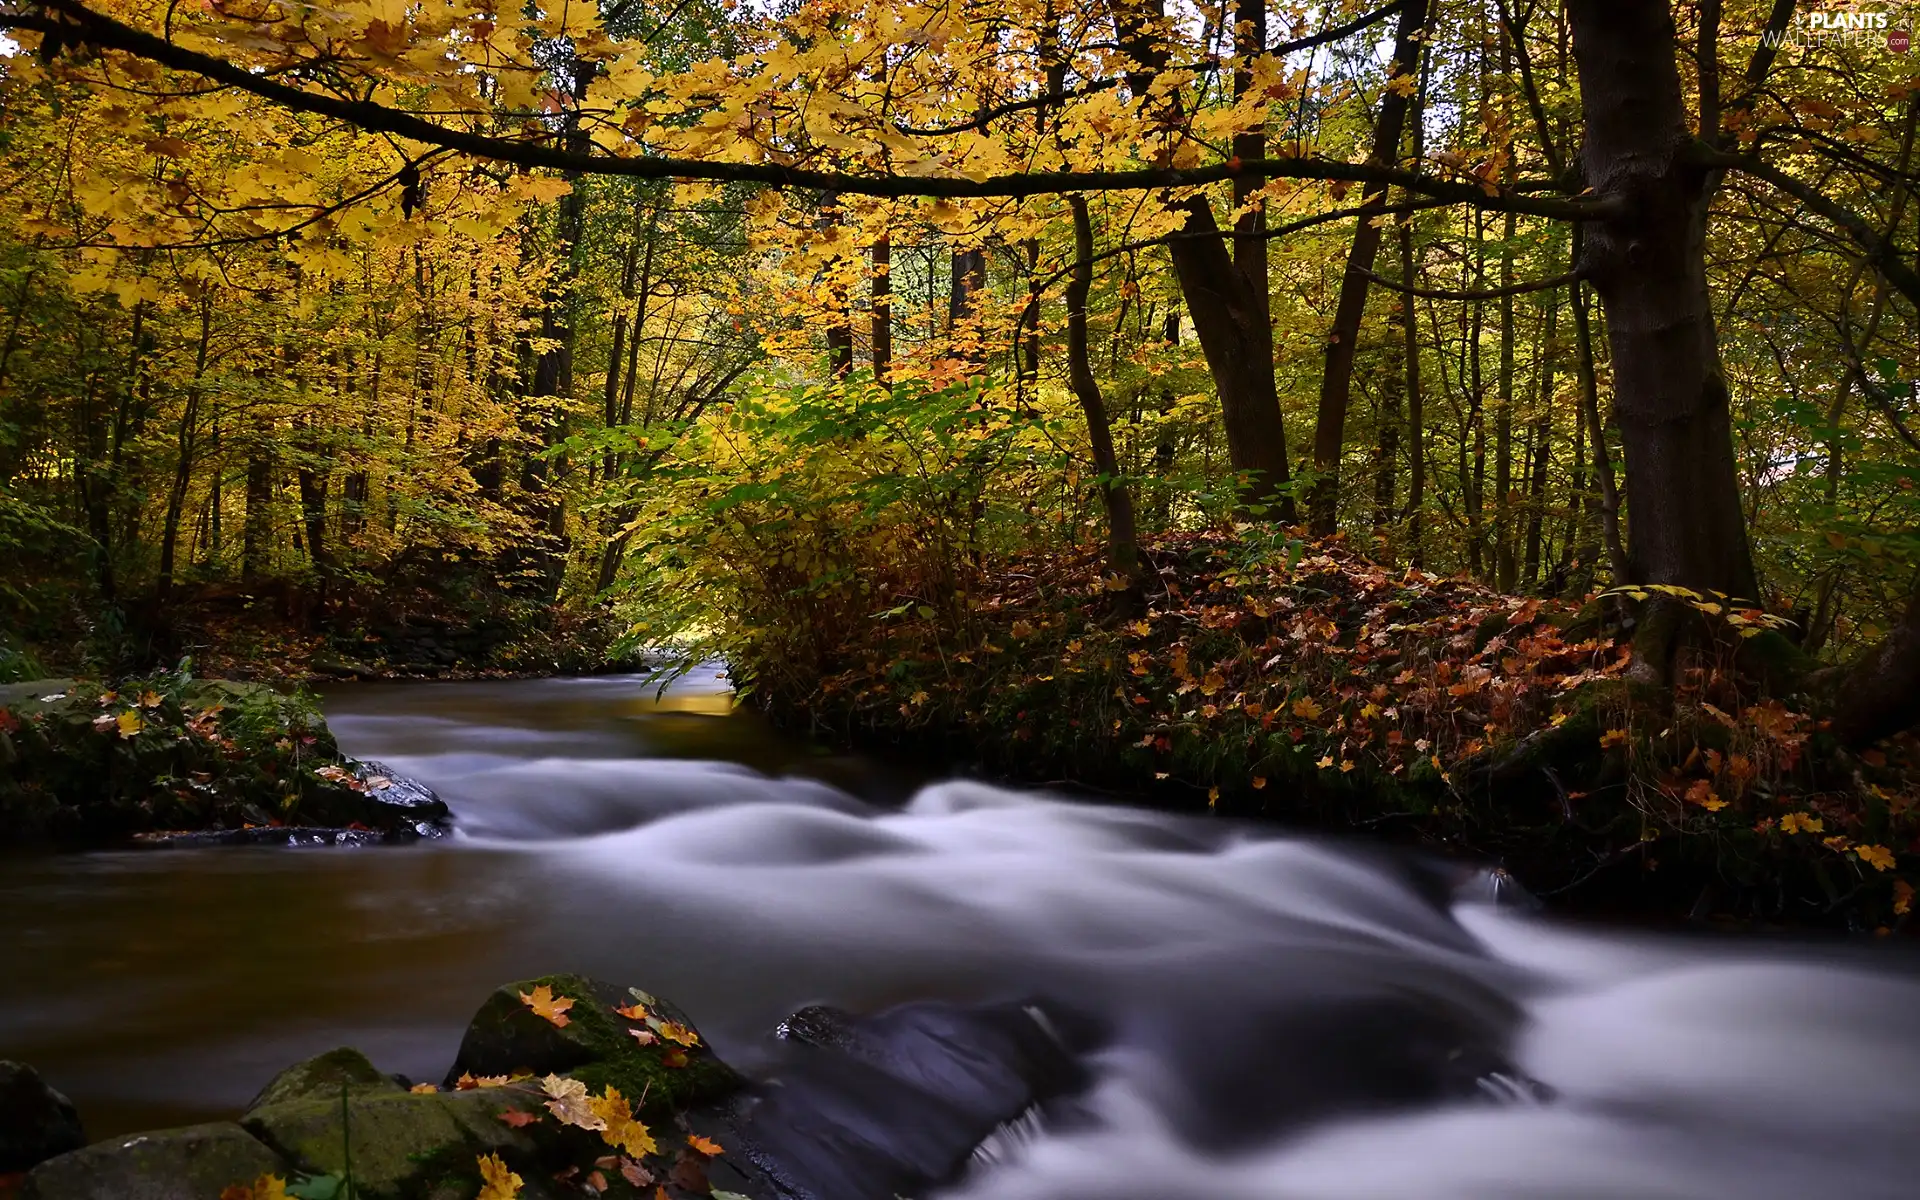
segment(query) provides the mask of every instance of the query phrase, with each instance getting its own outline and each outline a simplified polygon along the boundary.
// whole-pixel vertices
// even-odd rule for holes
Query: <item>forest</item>
[[[821,735],[979,755],[1007,772],[1362,823],[1393,817],[1580,878],[1680,836],[1742,887],[1786,855],[1834,905],[1876,896],[1873,922],[1906,915],[1912,888],[1891,873],[1915,833],[1905,731],[1920,716],[1915,321],[1920,66],[1906,28],[1808,5],[1714,0],[1398,0],[1388,5],[928,0],[623,0],[504,8],[492,0],[6,0],[0,78],[0,676],[153,671],[186,659],[231,675],[360,677],[582,670],[638,657],[727,662],[745,699]]]

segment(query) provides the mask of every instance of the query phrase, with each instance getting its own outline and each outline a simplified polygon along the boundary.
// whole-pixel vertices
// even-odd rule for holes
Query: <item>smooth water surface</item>
[[[977,1200],[1592,1197],[1913,1197],[1920,1181],[1920,975],[1904,948],[1669,939],[1568,929],[1447,890],[1451,876],[1385,851],[953,781],[917,788],[863,764],[815,756],[726,711],[723,682],[704,674],[657,698],[636,679],[362,686],[329,693],[328,712],[343,745],[435,786],[460,816],[455,839],[406,848],[153,852],[0,859],[0,1055],[32,1062],[76,1100],[95,1135],[234,1112],[281,1065],[346,1042],[413,1078],[439,1078],[474,1007],[498,982],[561,970],[596,974],[677,999],[729,1059],[751,1067],[778,1019],[807,1002],[868,1010],[911,999],[1049,998],[1109,1030],[1090,1093],[1030,1139],[1008,1143],[962,1190]],[[1440,1100],[1424,1085],[1460,1063],[1483,1097]]]

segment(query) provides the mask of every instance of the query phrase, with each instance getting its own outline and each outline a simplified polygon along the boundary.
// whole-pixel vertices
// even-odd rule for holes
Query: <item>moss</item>
[[[249,1105],[249,1110],[271,1105],[304,1100],[330,1099],[337,1103],[342,1086],[348,1086],[354,1094],[394,1094],[404,1090],[390,1078],[379,1071],[363,1053],[350,1047],[341,1047],[306,1060],[284,1070],[274,1077]]]
[[[349,1155],[357,1195],[364,1200],[413,1200],[470,1171],[476,1154],[499,1153],[530,1162],[540,1157],[533,1138],[498,1121],[496,1114],[510,1104],[508,1097],[488,1091],[350,1096],[344,1126],[339,1098],[290,1101],[250,1111],[242,1123],[253,1135],[310,1174],[346,1174]]]
[[[662,1040],[644,1047],[627,1032],[636,1026],[613,1010],[637,1001],[627,989],[574,974],[556,974],[510,984],[491,994],[470,1025],[449,1078],[450,1084],[462,1074],[495,1075],[521,1071],[569,1073],[597,1091],[610,1084],[634,1101],[645,1095],[648,1108],[676,1109],[715,1098],[739,1086],[741,1079],[703,1044],[684,1050]],[[519,997],[543,986],[575,1003],[565,1012],[569,1023],[560,1027],[534,1013]],[[691,1021],[670,1002],[650,996],[645,1003],[649,1011],[692,1029]],[[664,1056],[677,1050],[687,1055],[686,1067],[667,1067]]]

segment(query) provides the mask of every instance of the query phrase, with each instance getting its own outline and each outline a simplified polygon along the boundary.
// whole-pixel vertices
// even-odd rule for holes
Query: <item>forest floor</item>
[[[1740,669],[1742,642],[1766,628],[1764,615],[1685,596],[1707,628],[1659,685],[1641,681],[1631,646],[1635,603],[1542,601],[1500,594],[1467,579],[1378,566],[1339,541],[1260,546],[1220,531],[1158,538],[1145,547],[1148,583],[1130,593],[1110,590],[1097,554],[1002,562],[960,622],[913,605],[818,648],[820,666],[752,663],[760,703],[786,724],[847,745],[935,754],[1020,781],[1070,783],[1155,803],[1383,836],[1501,864],[1537,894],[1567,895],[1585,909],[1893,931],[1906,928],[1920,855],[1920,741],[1903,736],[1857,756],[1840,749],[1811,704],[1788,687],[1769,688]]]

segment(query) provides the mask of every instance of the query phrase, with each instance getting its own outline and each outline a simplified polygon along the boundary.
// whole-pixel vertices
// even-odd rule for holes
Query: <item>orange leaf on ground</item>
[[[723,1148],[717,1143],[699,1135],[690,1135],[687,1139],[688,1145],[696,1152],[707,1157],[714,1157],[723,1153]]]

